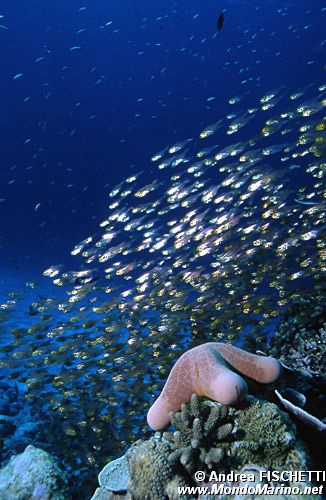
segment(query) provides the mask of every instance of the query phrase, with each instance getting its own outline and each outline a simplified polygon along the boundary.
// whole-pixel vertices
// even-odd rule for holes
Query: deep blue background
[[[38,273],[51,264],[68,260],[71,248],[80,240],[97,231],[98,224],[105,216],[108,190],[132,171],[143,169],[152,177],[150,158],[157,151],[182,139],[194,136],[207,125],[230,111],[228,98],[249,92],[254,104],[266,91],[282,84],[294,91],[312,82],[320,83],[322,77],[324,26],[322,0],[287,2],[187,0],[166,1],[96,0],[89,1],[71,0],[2,0],[0,8],[0,50],[1,60],[0,83],[0,213],[0,276],[13,274],[24,279]],[[225,24],[221,33],[216,34],[216,19],[225,8]]]

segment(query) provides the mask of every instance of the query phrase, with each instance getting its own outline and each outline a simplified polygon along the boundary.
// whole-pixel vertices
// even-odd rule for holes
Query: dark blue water
[[[188,1],[84,1],[3,0],[1,4],[0,35],[1,70],[0,77],[0,134],[1,156],[0,179],[0,239],[1,271],[8,277],[37,273],[51,263],[68,261],[70,248],[78,241],[95,231],[106,209],[108,190],[128,173],[143,168],[151,179],[150,157],[158,150],[181,139],[195,136],[204,126],[229,112],[227,101],[231,96],[248,93],[254,100],[268,90],[281,85],[295,89],[321,80],[323,62],[323,2],[318,0],[295,2]],[[225,10],[225,25],[220,33],[216,33],[216,22],[221,10]]]

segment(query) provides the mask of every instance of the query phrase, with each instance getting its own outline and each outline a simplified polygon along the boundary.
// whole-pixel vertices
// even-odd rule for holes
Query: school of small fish
[[[156,168],[151,182],[143,181],[144,171],[127,178],[109,192],[107,211],[97,233],[84,239],[70,251],[76,259],[76,271],[66,271],[62,265],[53,265],[43,272],[60,289],[50,297],[36,296],[23,322],[15,323],[22,299],[19,293],[12,291],[0,306],[1,330],[7,332],[0,350],[0,369],[5,370],[9,379],[26,383],[26,398],[37,416],[43,416],[47,423],[43,441],[73,468],[83,471],[101,465],[145,432],[144,416],[150,404],[158,394],[174,361],[186,349],[207,341],[240,341],[242,333],[251,329],[253,338],[263,337],[272,329],[292,299],[299,295],[321,287],[325,271],[325,131],[326,123],[324,113],[326,85],[311,85],[288,95],[283,87],[272,90],[245,109],[238,109],[242,102],[241,95],[229,99],[232,112],[199,132],[196,138],[182,140],[153,155],[151,162]],[[27,286],[37,292],[37,285],[30,281]]]

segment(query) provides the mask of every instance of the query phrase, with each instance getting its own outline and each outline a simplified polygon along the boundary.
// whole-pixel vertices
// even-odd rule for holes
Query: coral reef
[[[15,500],[37,499],[48,500],[66,500],[70,499],[67,486],[68,482],[64,473],[58,466],[54,459],[46,452],[33,446],[29,445],[24,452],[11,458],[7,465],[0,469],[0,500],[6,500],[10,499]]]
[[[195,486],[194,472],[198,470],[204,471],[207,478],[212,470],[222,473],[239,472],[247,468],[270,470],[306,470],[309,466],[309,460],[305,448],[296,438],[296,429],[289,416],[278,408],[275,404],[249,397],[236,407],[229,407],[193,394],[189,403],[182,405],[180,412],[169,413],[173,430],[163,433],[157,432],[155,436],[146,441],[138,441],[129,449],[125,456],[129,464],[128,489],[124,497],[136,500],[171,500],[178,499],[178,485]],[[107,500],[112,498],[109,487],[99,488],[93,498]]]
[[[242,468],[249,463],[255,463],[268,469],[287,467],[288,452],[299,446],[295,438],[296,430],[289,417],[274,404],[260,401],[250,397],[237,408],[230,407],[203,400],[193,394],[190,404],[183,406],[181,412],[171,415],[171,422],[176,429],[175,433],[164,433],[163,437],[171,443],[172,452],[169,456],[169,460],[191,476],[195,470],[204,470],[208,473],[213,468],[223,472]]]
[[[326,366],[324,362],[326,351],[326,324],[325,320],[326,300],[326,296],[324,290],[317,290],[309,292],[309,295],[296,293],[292,297],[288,297],[288,307],[281,321],[269,339],[265,339],[261,338],[257,339],[252,336],[250,331],[243,337],[244,343],[244,348],[253,351],[259,349],[279,359],[285,364],[296,370],[307,372],[318,380],[325,383],[326,375]]]
[[[288,308],[281,322],[268,340],[261,339],[257,341],[249,333],[244,336],[244,345],[245,349],[260,350],[279,359],[282,363],[284,370],[283,375],[274,386],[265,388],[249,385],[251,392],[260,394],[264,399],[275,401],[293,415],[296,423],[302,422],[299,428],[300,435],[308,427],[319,432],[325,430],[326,389],[326,366],[324,361],[326,354],[326,331],[325,314],[326,298],[324,290],[320,288],[312,291],[307,295],[303,293],[293,293],[288,299]],[[305,435],[305,439],[310,444],[313,437]]]
[[[324,296],[320,294],[311,294],[311,296],[302,296],[295,299],[289,307],[287,313],[269,343],[269,353],[279,358],[294,369],[302,369],[306,370],[315,377],[326,380],[326,366],[324,361],[326,354],[326,332],[325,311],[326,301]]]

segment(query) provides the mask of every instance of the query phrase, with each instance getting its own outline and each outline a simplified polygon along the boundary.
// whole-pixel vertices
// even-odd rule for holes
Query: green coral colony
[[[248,96],[229,100],[230,113],[203,130],[197,139],[185,139],[152,157],[153,175],[145,172],[129,177],[110,192],[107,216],[100,224],[100,235],[87,237],[70,252],[79,258],[78,270],[69,272],[56,265],[43,272],[61,289],[52,297],[37,296],[28,313],[17,325],[22,297],[12,291],[0,308],[2,338],[0,366],[10,379],[26,383],[26,397],[36,418],[47,421],[46,430],[41,428],[36,440],[60,458],[68,470],[79,470],[86,481],[110,459],[120,455],[123,448],[146,433],[143,424],[147,409],[160,390],[172,364],[186,349],[207,341],[238,341],[242,333],[250,329],[250,338],[260,342],[294,301],[311,290],[320,297],[325,266],[325,195],[323,188],[325,137],[324,101],[326,86],[311,86],[287,96],[283,87],[270,91],[253,103]],[[199,461],[204,464],[225,464],[226,450],[232,454],[231,438],[237,411],[219,409],[211,411],[203,425],[194,420],[191,433],[184,429],[165,437],[165,446],[172,448],[168,458],[188,472]],[[200,449],[192,444],[205,441],[206,432],[216,421],[221,422],[215,444]],[[239,445],[245,457],[239,466],[251,461],[252,446],[244,440]],[[159,443],[142,445],[144,459],[152,460]],[[174,419],[176,426],[191,419],[185,408]],[[169,475],[168,463],[161,456],[153,461]],[[295,189],[291,179],[296,178]]]

